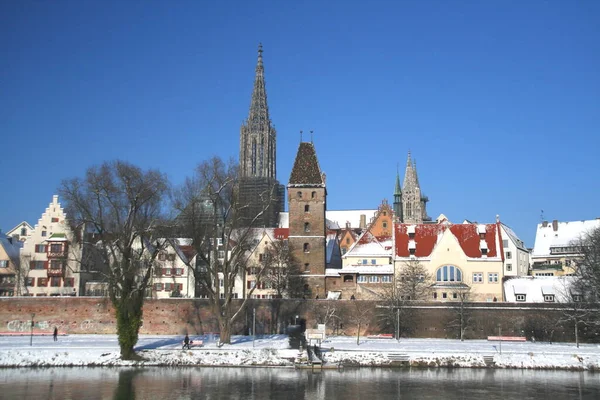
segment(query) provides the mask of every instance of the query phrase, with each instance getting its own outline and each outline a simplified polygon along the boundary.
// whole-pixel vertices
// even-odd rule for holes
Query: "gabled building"
[[[58,196],[54,195],[52,201],[46,209],[29,235],[23,245],[21,261],[28,265],[28,270],[23,295],[34,296],[73,296],[78,295],[82,292],[86,277],[80,270],[81,253],[79,248],[74,242],[74,233],[70,228],[67,222],[65,213],[58,200]]]
[[[20,258],[20,250],[22,246],[22,242],[18,241],[17,238],[10,236],[6,236],[0,232],[0,297],[21,295],[19,290],[23,286],[16,283],[21,279]]]
[[[506,302],[526,303],[568,303],[582,300],[582,296],[580,292],[576,287],[574,277],[564,276],[553,276],[533,277],[529,276],[527,277],[516,277],[511,279],[507,279],[504,283],[504,293]]]
[[[495,224],[451,224],[447,222],[440,224],[396,224],[394,240],[394,267],[396,279],[400,279],[403,268],[408,262],[420,262],[432,276],[434,283],[431,289],[431,301],[457,301],[462,293],[469,291],[469,301],[502,301],[503,252],[501,227],[499,221]]]
[[[29,234],[32,230],[33,229],[29,223],[25,221],[22,221],[22,222],[9,231],[7,232],[7,236],[14,238],[19,241],[24,242]]]
[[[288,192],[289,227],[289,242],[293,255],[299,262],[306,281],[305,289],[306,297],[325,299],[326,289],[325,285],[326,255],[326,199],[327,195],[325,177],[320,168],[313,142],[301,142],[299,146],[287,188]]]
[[[600,218],[593,220],[562,222],[555,220],[551,222],[545,221],[537,225],[536,237],[534,247],[531,256],[531,268],[530,275],[537,276],[553,276],[574,275],[580,254],[578,241],[591,231],[600,228]]]
[[[153,298],[165,298],[176,297],[191,298],[195,297],[195,281],[194,270],[196,263],[196,253],[191,244],[191,239],[177,238],[173,239],[163,239],[163,246],[156,259],[154,267],[154,273],[151,284]]]
[[[393,253],[393,229],[394,213],[388,202],[384,200],[364,232],[342,257],[342,269],[327,269],[327,285],[328,291],[341,291],[341,298],[353,298],[367,299],[376,298],[384,287],[392,283],[393,273],[392,257]]]
[[[507,277],[510,276],[527,276],[529,272],[530,262],[529,264],[530,254],[524,243],[510,227],[501,222],[500,226],[503,240],[504,262],[504,268],[503,275]]]

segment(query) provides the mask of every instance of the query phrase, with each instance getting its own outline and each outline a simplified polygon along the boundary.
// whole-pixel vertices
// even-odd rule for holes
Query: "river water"
[[[479,369],[408,369],[362,368],[316,372],[283,368],[217,368],[201,367],[98,368],[25,368],[0,370],[0,399],[117,399],[122,400],[139,399],[287,399],[325,399],[329,400],[344,399],[478,399],[490,400],[499,399],[600,399],[600,374],[587,372]]]

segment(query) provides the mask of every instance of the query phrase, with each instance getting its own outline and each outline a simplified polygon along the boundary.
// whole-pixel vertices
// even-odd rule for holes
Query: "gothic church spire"
[[[256,177],[276,179],[276,131],[271,122],[268,109],[263,60],[263,53],[262,44],[259,44],[257,62],[255,72],[255,76],[248,118],[242,126],[240,133],[240,169],[241,177]]]

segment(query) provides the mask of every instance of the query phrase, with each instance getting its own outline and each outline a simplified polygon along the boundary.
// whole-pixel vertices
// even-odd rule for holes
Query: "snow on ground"
[[[287,335],[258,336],[254,341],[252,336],[233,336],[232,343],[217,347],[218,336],[191,336],[191,340],[203,340],[204,347],[181,350],[183,336],[141,336],[135,349],[144,361],[124,361],[120,359],[117,335],[70,335],[60,337],[56,343],[51,336],[0,336],[0,367],[55,366],[94,366],[163,365],[242,366],[269,366],[292,367],[299,354],[298,350],[290,349]],[[495,367],[510,368],[600,370],[600,344],[583,344],[578,348],[572,343],[492,342],[485,340],[470,340],[466,341],[438,339],[373,339],[361,338],[358,345],[355,337],[334,336],[326,339],[321,346],[326,365],[363,366],[390,366],[389,353],[407,355],[411,366],[444,367],[485,367],[484,356],[492,356]]]

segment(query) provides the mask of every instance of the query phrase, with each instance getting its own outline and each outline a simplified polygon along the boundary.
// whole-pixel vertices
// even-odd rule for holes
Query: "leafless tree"
[[[402,334],[409,331],[414,322],[414,310],[409,307],[410,302],[396,284],[383,288],[380,294],[378,307],[380,320],[384,326],[393,326],[396,339],[398,340]]]
[[[351,302],[349,315],[346,317],[348,321],[356,326],[357,330],[357,345],[361,344],[360,343],[361,329],[364,326],[368,326],[372,318],[372,314],[373,310],[370,303],[362,300],[355,300]]]
[[[264,200],[260,211],[248,222],[245,212],[249,206],[240,202],[238,194],[238,166],[232,161],[226,163],[217,157],[213,158],[198,165],[193,176],[187,179],[174,196],[174,205],[177,213],[176,228],[179,235],[191,239],[197,258],[195,277],[200,294],[209,297],[219,329],[221,343],[230,343],[233,324],[240,318],[248,300],[257,286],[252,287],[240,303],[233,300],[241,294],[245,270],[247,266],[248,252],[255,246],[253,226],[262,219],[274,196],[271,191],[261,194]],[[265,265],[261,265],[256,273],[258,277],[263,277]]]
[[[75,239],[82,241],[87,251],[97,253],[88,259],[100,264],[95,267],[104,274],[107,282],[109,297],[115,309],[121,357],[125,359],[133,359],[137,357],[134,350],[142,324],[144,300],[153,268],[153,263],[160,249],[158,239],[162,234],[159,229],[163,204],[168,191],[167,177],[155,170],[144,171],[138,167],[123,161],[115,161],[88,168],[84,178],[75,178],[63,181],[59,192],[65,201],[67,213],[73,232],[79,232]],[[93,236],[93,244],[89,243]]]
[[[299,264],[290,248],[290,244],[287,240],[277,239],[267,245],[263,259],[264,267],[264,273],[263,280],[266,286],[274,290],[278,298],[297,298],[302,296],[305,281],[300,270]]]
[[[428,298],[433,282],[432,276],[422,264],[417,260],[409,260],[402,265],[400,269],[396,284],[399,295],[403,297],[406,300],[425,300]]]
[[[31,256],[32,255],[21,253],[19,257],[18,265],[14,265],[15,271],[15,296],[21,296],[25,295],[29,293],[28,278],[29,273],[31,266]]]
[[[578,279],[571,279],[571,277],[560,277],[560,283],[557,289],[557,295],[565,305],[556,324],[566,324],[572,326],[576,345],[579,349],[580,339],[580,328],[585,327],[596,327],[600,326],[600,322],[597,317],[597,305],[584,299],[582,287],[578,283]]]
[[[575,273],[576,279],[575,285],[581,291],[585,301],[590,302],[597,302],[600,295],[600,227],[586,233],[577,241],[572,245],[579,249],[580,255]]]
[[[459,337],[461,341],[464,341],[466,332],[471,326],[473,322],[473,313],[469,303],[472,301],[472,286],[465,283],[457,284],[456,287],[452,288],[452,300],[449,304],[453,315],[447,325],[450,329],[459,329]]]

